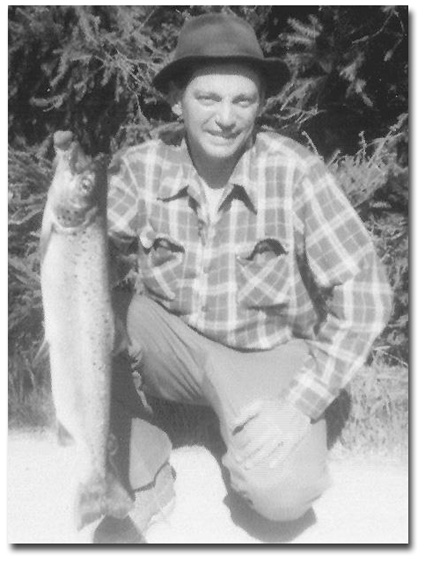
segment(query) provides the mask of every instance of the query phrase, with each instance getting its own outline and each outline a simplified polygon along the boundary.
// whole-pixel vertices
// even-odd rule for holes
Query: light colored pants
[[[129,350],[132,364],[141,375],[145,392],[170,401],[189,404],[206,404],[212,407],[218,416],[227,451],[222,460],[225,467],[229,470],[232,488],[246,499],[255,510],[268,519],[281,521],[297,519],[303,515],[330,484],[327,465],[326,420],[321,419],[311,425],[309,432],[283,463],[270,470],[265,462],[247,470],[237,462],[240,440],[245,432],[252,431],[249,421],[240,432],[232,432],[233,423],[243,408],[255,400],[275,397],[283,392],[303,363],[307,349],[302,340],[295,340],[270,351],[248,352],[232,350],[206,338],[190,328],[181,320],[147,297],[136,295],[131,300],[129,307],[118,305],[122,312],[126,310],[126,325],[130,343]],[[171,451],[170,441],[163,431],[144,420],[131,421],[131,440],[128,446],[128,470],[130,486],[135,489],[145,486],[153,480],[159,468],[167,461]],[[113,408],[115,420],[139,417],[137,402],[128,373],[129,367],[124,353],[116,357],[113,396],[118,407]]]

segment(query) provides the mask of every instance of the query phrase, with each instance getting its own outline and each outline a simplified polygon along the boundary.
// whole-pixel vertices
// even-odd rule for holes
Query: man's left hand
[[[267,462],[269,468],[274,468],[286,458],[295,446],[305,435],[309,429],[311,421],[309,417],[303,413],[294,406],[283,399],[266,399],[253,402],[243,410],[233,425],[233,432],[237,437],[237,460],[243,464],[246,469],[250,469],[263,462]]]

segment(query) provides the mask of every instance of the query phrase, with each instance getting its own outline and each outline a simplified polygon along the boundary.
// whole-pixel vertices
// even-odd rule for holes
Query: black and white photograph
[[[9,545],[159,546],[164,545],[409,545],[410,532],[409,233],[409,5],[72,5],[8,4],[8,333],[7,540]]]

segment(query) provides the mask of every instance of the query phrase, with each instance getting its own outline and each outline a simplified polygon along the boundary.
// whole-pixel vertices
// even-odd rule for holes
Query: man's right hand
[[[263,462],[267,462],[269,468],[273,468],[283,462],[297,444],[309,431],[311,422],[310,418],[284,399],[271,399],[259,400],[251,404],[243,410],[233,425],[233,434],[238,436],[235,440],[238,447],[235,453],[238,461],[247,469],[251,469]]]

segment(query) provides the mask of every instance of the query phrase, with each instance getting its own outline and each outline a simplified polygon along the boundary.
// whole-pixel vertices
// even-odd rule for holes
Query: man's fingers
[[[273,439],[265,443],[251,455],[245,461],[244,465],[247,470],[251,469],[260,464],[266,462],[270,464],[279,450],[280,446],[278,439]]]
[[[288,457],[293,447],[293,443],[292,442],[277,440],[271,442],[266,446],[253,455],[246,461],[245,466],[246,470],[254,467],[261,463],[266,462],[270,469],[276,468],[280,464]]]
[[[237,461],[247,469],[266,463],[269,468],[274,468],[285,461],[299,441],[303,438],[310,426],[310,419],[306,416],[289,405],[282,404],[277,401],[269,400],[257,400],[242,410],[238,417],[233,422],[232,430]]]
[[[280,464],[285,461],[285,460],[289,455],[293,447],[286,443],[281,443],[279,447],[275,450],[275,453],[271,459],[269,459],[269,468],[271,469],[275,468]]]
[[[242,443],[238,443],[239,452],[238,456],[242,463],[246,462],[250,459],[259,456],[264,456],[268,449],[272,450],[275,445],[277,441],[276,436],[271,433],[266,433],[255,438],[251,438]]]
[[[250,404],[245,408],[242,411],[239,415],[233,422],[231,425],[231,430],[234,434],[241,430],[246,423],[251,419],[256,417],[260,413],[262,406],[261,401],[255,401]]]
[[[288,438],[281,442],[281,444],[277,450],[277,454],[271,460],[269,466],[271,468],[275,468],[279,464],[283,462],[294,450],[298,445],[304,436],[305,432],[302,434],[294,435]]]

